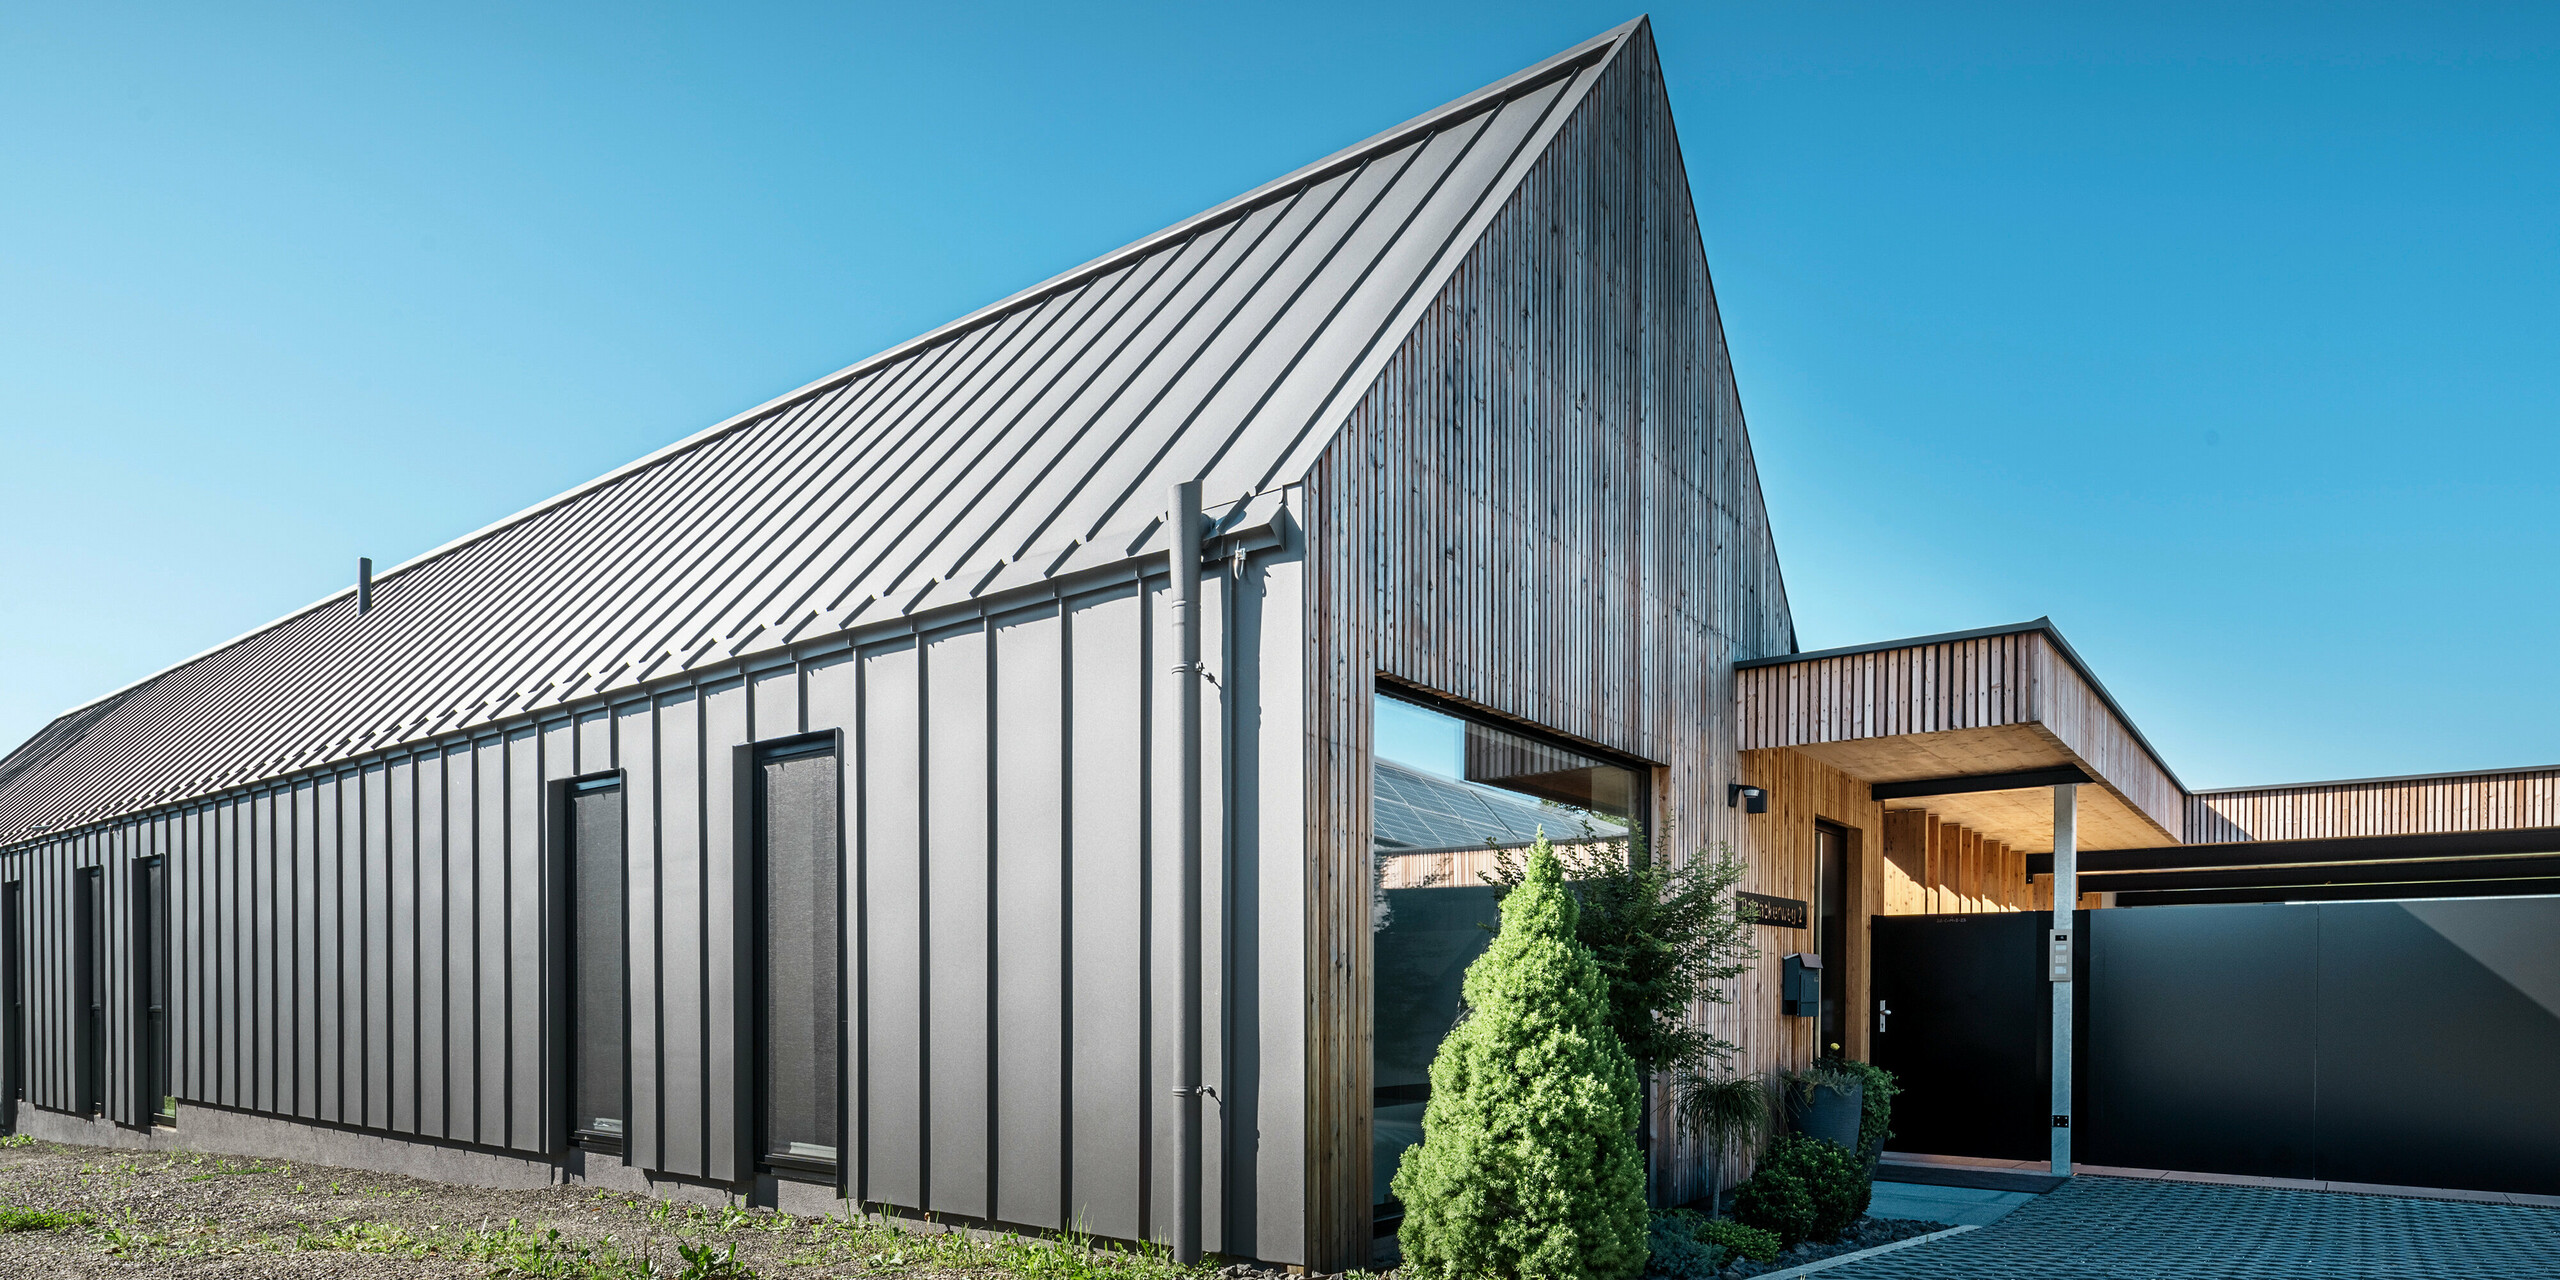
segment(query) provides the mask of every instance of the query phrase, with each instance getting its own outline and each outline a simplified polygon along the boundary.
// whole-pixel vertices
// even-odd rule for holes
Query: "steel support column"
[[[2077,894],[2077,784],[2054,786],[2052,917],[2049,925],[2047,961],[2051,980],[2051,1173],[2060,1176],[2072,1175],[2072,1113],[2074,988],[2072,931]]]

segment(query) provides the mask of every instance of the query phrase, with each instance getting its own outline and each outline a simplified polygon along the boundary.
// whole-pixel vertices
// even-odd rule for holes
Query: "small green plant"
[[[1696,1229],[1695,1235],[1701,1243],[1712,1244],[1756,1263],[1766,1264],[1774,1262],[1782,1251],[1782,1243],[1778,1236],[1766,1230],[1749,1226],[1730,1218],[1710,1220]]]
[[[1675,1209],[1654,1214],[1648,1239],[1649,1257],[1643,1274],[1646,1280],[1712,1280],[1727,1262],[1728,1250],[1700,1239],[1697,1231],[1710,1220],[1705,1216],[1686,1209]]]
[[[1892,1105],[1899,1092],[1899,1083],[1892,1073],[1869,1062],[1850,1060],[1835,1060],[1829,1064],[1836,1070],[1857,1077],[1862,1082],[1862,1111],[1857,1155],[1872,1169],[1892,1135],[1891,1126]]]
[[[31,1135],[23,1134],[11,1134],[4,1136],[0,1136],[0,1148],[21,1148],[33,1145],[36,1140]]]
[[[1833,1241],[1855,1223],[1866,1207],[1872,1190],[1865,1164],[1854,1153],[1825,1141],[1793,1134],[1777,1139],[1752,1180],[1759,1181],[1764,1174],[1778,1182],[1790,1182],[1804,1191],[1810,1212],[1802,1236],[1794,1236],[1774,1222],[1754,1222],[1788,1235],[1790,1245],[1799,1239]],[[1742,1213],[1738,1199],[1736,1213],[1748,1223],[1753,1220]]]
[[[0,1232],[8,1233],[56,1230],[89,1222],[92,1218],[89,1214],[24,1206],[0,1204]]]
[[[754,1280],[756,1273],[738,1261],[735,1243],[724,1246],[686,1244],[678,1246],[680,1264],[675,1280]]]
[[[1619,1280],[1644,1266],[1650,1217],[1644,1201],[1645,1172],[1634,1140],[1640,1114],[1636,1069],[1611,1026],[1610,981],[1576,934],[1579,911],[1553,847],[1542,834],[1532,846],[1524,875],[1501,902],[1501,929],[1462,980],[1465,1014],[1433,1059],[1422,1143],[1405,1151],[1391,1187],[1406,1211],[1398,1234],[1410,1274],[1432,1280]]]
[[[1782,1247],[1791,1247],[1812,1237],[1816,1211],[1810,1191],[1798,1174],[1764,1159],[1761,1166],[1735,1190],[1733,1210],[1734,1218],[1743,1224],[1765,1230],[1778,1238]]]

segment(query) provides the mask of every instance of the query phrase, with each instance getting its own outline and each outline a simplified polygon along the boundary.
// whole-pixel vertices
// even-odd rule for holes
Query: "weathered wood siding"
[[[1886,811],[1870,797],[1868,783],[1789,749],[1741,752],[1739,781],[1766,788],[1770,805],[1767,814],[1738,816],[1744,836],[1737,844],[1754,860],[1754,891],[1803,900],[1818,910],[1817,821],[1842,827],[1849,838],[1846,907],[1851,926],[1845,958],[1850,976],[1843,1051],[1862,1060],[1867,1054],[1870,970],[1867,920],[1884,912]],[[1780,1002],[1784,954],[1812,946],[1810,931],[1763,926],[1755,930],[1760,951],[1758,962],[1742,981],[1734,1005],[1715,1008],[1709,1021],[1734,1025],[1742,1034],[1724,1033],[1746,1047],[1740,1067],[1752,1071],[1795,1065],[1820,1054],[1816,1019],[1784,1016]]]
[[[1683,169],[1649,40],[1637,39],[1616,59],[1368,392],[1309,478],[1307,877],[1310,1257],[1328,1269],[1365,1263],[1370,1240],[1370,694],[1381,676],[1654,763],[1654,821],[1667,846],[1684,851],[1747,838],[1724,805],[1724,785],[1737,777],[1730,662],[1791,648],[1791,623]],[[1791,1053],[1738,1023],[1758,1065]],[[1754,879],[1776,893],[1798,873],[1762,861]]]
[[[2560,826],[2560,766],[2515,770],[2220,790],[2196,793],[2186,798],[2185,838],[2188,843],[2445,833]]]
[[[2044,630],[2021,631],[1750,667],[1737,673],[1739,743],[1745,749],[1781,748],[2016,726],[2038,726],[2087,765],[2096,778],[2168,834],[2184,829],[2184,793],[2174,778]],[[1995,772],[2009,765],[1994,764],[1980,771]]]
[[[2017,633],[1753,667],[1738,672],[1740,746],[1752,750],[2029,723],[2036,719],[2034,680],[2039,670],[2040,633]]]

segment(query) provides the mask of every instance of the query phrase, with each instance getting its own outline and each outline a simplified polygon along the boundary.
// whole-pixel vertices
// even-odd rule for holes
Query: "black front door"
[[[1895,1105],[1893,1150],[1912,1153],[2034,1160],[2050,1154],[2049,1057],[2051,993],[2043,959],[2047,912],[2011,912],[1956,915],[1880,916],[1872,919],[1874,1015],[1873,1060],[1898,1078],[1902,1092]]]

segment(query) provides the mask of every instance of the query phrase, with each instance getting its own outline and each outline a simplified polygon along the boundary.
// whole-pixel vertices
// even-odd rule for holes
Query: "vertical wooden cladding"
[[[1680,851],[1749,837],[1723,804],[1722,786],[1736,776],[1730,662],[1790,648],[1791,624],[1683,171],[1650,41],[1637,37],[1617,54],[1361,400],[1308,479],[1306,824],[1309,1263],[1334,1269],[1366,1262],[1370,1227],[1370,691],[1380,675],[1661,765],[1654,770],[1655,830]],[[1771,857],[1754,865],[1760,889],[1805,872]],[[1674,1196],[1686,1195],[1693,1161],[1673,1157]]]
[[[2114,710],[2092,682],[2045,636],[2037,633],[2038,719],[2082,760],[2097,779],[2135,806],[2166,834],[2183,830],[2185,791],[2133,729]]]
[[[2560,767],[2308,784],[2202,792],[2186,797],[2185,838],[2189,843],[2443,833],[2560,826]]]
[[[1739,746],[1752,750],[2039,723],[2090,769],[2094,776],[2168,833],[2184,828],[2184,791],[2138,736],[2041,627],[1998,634],[1748,667],[1735,673]]]
[[[1745,668],[1737,673],[1739,746],[1753,750],[2024,723],[2035,719],[2035,679],[2040,668],[2041,633],[2025,632]]]
[[[1768,813],[1743,817],[1745,839],[1738,844],[1753,857],[1756,891],[1804,901],[1818,910],[1817,821],[1839,825],[1849,836],[1846,914],[1852,923],[1845,958],[1850,976],[1847,998],[1853,1012],[1867,1008],[1869,980],[1867,918],[1883,911],[1888,813],[1871,797],[1867,782],[1789,749],[1741,752],[1739,781],[1764,788],[1770,800]],[[1718,1033],[1744,1046],[1734,1068],[1749,1075],[1800,1064],[1818,1053],[1816,1019],[1783,1016],[1779,1002],[1785,953],[1813,949],[1811,932],[1763,926],[1755,931],[1760,954],[1754,968],[1741,979],[1733,1005],[1716,1007],[1709,1023],[1727,1028]],[[1844,1017],[1844,1053],[1864,1059],[1869,1025],[1860,1011]]]
[[[2052,886],[2049,874],[2030,880],[2025,871],[2025,852],[1916,807],[1885,812],[1885,881],[1881,914],[1927,914],[2050,910]],[[2097,895],[2083,895],[2085,905],[2096,905]]]

